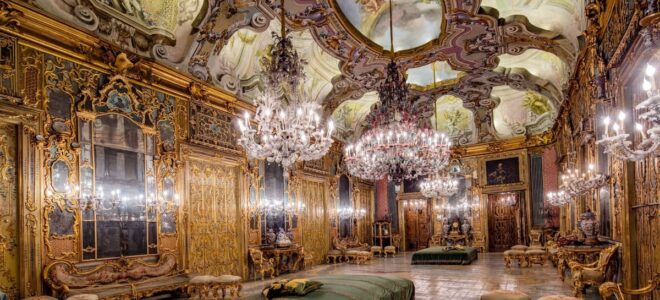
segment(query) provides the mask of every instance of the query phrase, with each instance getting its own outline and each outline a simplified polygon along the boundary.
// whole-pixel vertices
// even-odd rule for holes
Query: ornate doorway
[[[502,252],[517,244],[524,244],[524,219],[523,211],[524,202],[520,192],[505,192],[507,193],[488,194],[488,223],[489,245],[489,251],[494,252]],[[508,203],[505,201],[506,197],[512,197],[516,203]]]
[[[414,250],[427,248],[431,235],[431,224],[430,220],[431,214],[429,210],[428,200],[402,200],[403,202],[404,213],[405,233],[406,250]]]

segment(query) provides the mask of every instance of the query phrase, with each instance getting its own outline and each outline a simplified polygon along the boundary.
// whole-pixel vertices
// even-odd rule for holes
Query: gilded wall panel
[[[327,190],[326,183],[317,181],[303,179],[301,184],[302,192],[302,200],[305,205],[303,215],[302,238],[302,243],[306,253],[312,254],[314,264],[321,264],[329,248],[330,243],[328,219],[326,214],[327,208]]]
[[[243,275],[243,266],[247,260],[243,239],[243,232],[242,228],[244,221],[241,215],[241,187],[239,175],[241,173],[238,166],[232,166],[217,162],[191,158],[188,163],[188,172],[187,184],[189,192],[188,196],[189,228],[187,238],[188,242],[189,264],[188,268],[193,272],[212,275],[232,274],[237,275]]]
[[[19,265],[18,240],[18,187],[17,174],[18,142],[17,127],[12,124],[0,123],[0,208],[0,250],[0,289],[8,295],[10,299],[18,298],[18,270]]]
[[[366,213],[365,217],[357,219],[356,234],[360,242],[371,244],[372,242],[372,231],[374,204],[374,194],[373,187],[362,184],[355,183],[353,187],[353,204],[356,211],[364,210]]]
[[[235,127],[232,122],[234,115],[224,112],[218,109],[199,102],[191,102],[190,107],[190,140],[194,143],[223,150],[238,151],[239,149],[236,143],[235,131]]]

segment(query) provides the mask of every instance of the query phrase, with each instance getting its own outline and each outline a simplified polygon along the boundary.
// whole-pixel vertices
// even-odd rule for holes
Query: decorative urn
[[[599,223],[596,219],[595,214],[588,208],[587,211],[581,214],[580,219],[577,224],[579,229],[581,230],[585,237],[584,244],[589,245],[593,245],[598,244]]]

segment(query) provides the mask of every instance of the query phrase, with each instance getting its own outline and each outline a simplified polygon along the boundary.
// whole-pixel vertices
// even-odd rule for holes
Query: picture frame
[[[521,160],[519,156],[509,156],[511,157],[494,158],[496,159],[485,160],[484,165],[484,180],[486,186],[494,186],[518,184],[523,182],[523,175],[521,171]]]

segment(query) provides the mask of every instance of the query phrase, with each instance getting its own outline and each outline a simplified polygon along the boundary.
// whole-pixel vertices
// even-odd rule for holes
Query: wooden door
[[[406,250],[413,250],[428,248],[428,243],[431,236],[431,228],[429,206],[427,200],[404,200],[404,211],[405,233]]]
[[[518,223],[520,203],[522,201],[517,201],[516,205],[512,206],[505,204],[501,201],[501,194],[488,194],[488,222],[489,244],[489,251],[494,252],[499,252],[507,250],[518,243]]]

